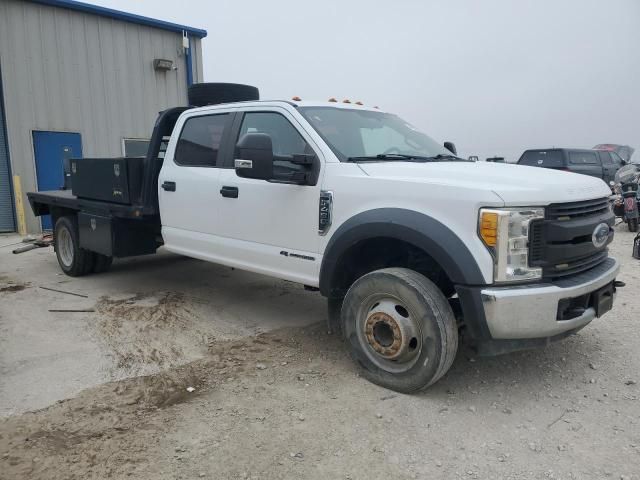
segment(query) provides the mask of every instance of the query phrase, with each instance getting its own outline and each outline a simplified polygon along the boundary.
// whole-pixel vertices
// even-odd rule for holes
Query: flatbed
[[[110,216],[123,218],[150,219],[159,220],[157,215],[143,215],[143,207],[138,205],[126,205],[88,199],[79,198],[74,195],[71,190],[57,190],[53,191],[31,192],[27,193],[28,200],[34,213],[36,216],[51,214],[51,210],[57,208],[69,210],[89,212],[104,216]]]

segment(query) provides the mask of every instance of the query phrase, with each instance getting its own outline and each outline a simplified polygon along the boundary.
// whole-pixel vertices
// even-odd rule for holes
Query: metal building
[[[63,185],[63,160],[68,157],[91,156],[138,156],[144,153],[157,113],[165,108],[187,104],[187,88],[191,83],[203,81],[201,39],[207,35],[206,31],[70,0],[0,0],[0,232],[21,230],[35,233],[51,226],[31,214],[25,195],[26,191],[58,189]]]

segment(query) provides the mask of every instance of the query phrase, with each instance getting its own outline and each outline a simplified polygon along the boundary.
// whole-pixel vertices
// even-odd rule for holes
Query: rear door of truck
[[[158,178],[158,194],[163,238],[167,249],[190,256],[203,257],[210,248],[211,236],[218,232],[219,210],[221,198],[219,183],[219,173],[227,156],[231,155],[230,132],[234,117],[233,111],[214,111],[207,112],[195,112],[187,114],[177,122],[172,138],[168,146],[163,165]]]

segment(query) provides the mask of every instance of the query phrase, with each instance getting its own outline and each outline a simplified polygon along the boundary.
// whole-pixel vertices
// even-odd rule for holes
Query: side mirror
[[[444,147],[455,155],[457,155],[457,151],[454,143],[452,142],[447,142],[449,141],[445,142],[444,143]]]
[[[235,168],[236,174],[240,177],[267,180],[273,179],[273,151],[271,138],[268,134],[262,133],[247,133],[241,137],[236,145],[236,149],[238,158],[235,161]]]

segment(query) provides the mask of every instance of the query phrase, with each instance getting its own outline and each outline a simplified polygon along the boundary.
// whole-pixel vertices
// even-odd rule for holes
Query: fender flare
[[[379,208],[359,213],[346,221],[334,232],[326,247],[321,266],[319,287],[322,295],[326,297],[336,296],[332,286],[342,256],[347,250],[360,241],[377,237],[387,237],[404,241],[427,252],[443,269],[455,285],[485,285],[486,282],[474,257],[459,237],[444,224],[427,215],[411,210],[395,208]]]

